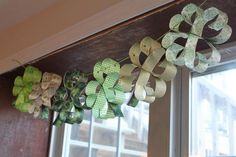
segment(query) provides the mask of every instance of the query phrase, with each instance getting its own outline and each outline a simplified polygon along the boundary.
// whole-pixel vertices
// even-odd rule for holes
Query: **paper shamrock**
[[[221,44],[227,41],[230,37],[232,33],[232,29],[228,24],[228,15],[214,7],[211,7],[205,10],[202,9],[194,4],[189,4],[184,7],[181,13],[176,15],[171,18],[169,25],[171,32],[167,33],[162,40],[162,46],[167,49],[166,52],[166,59],[171,62],[177,65],[181,66],[185,65],[189,68],[193,70],[198,72],[202,72],[206,70],[208,66],[219,62],[221,57],[220,54],[214,45],[217,44]],[[202,54],[196,51],[197,44],[200,39],[206,42],[212,50],[211,56],[208,58]],[[209,38],[203,36],[203,33],[205,26],[219,33],[219,34],[213,37]],[[180,32],[180,25],[184,22],[191,26],[191,30],[188,32]],[[186,38],[187,40],[185,45],[183,46],[174,42],[179,38]],[[194,20],[191,19],[195,16]]]
[[[125,99],[125,95],[121,86],[119,82],[119,77],[120,67],[119,63],[109,58],[107,58],[100,62],[96,63],[95,67],[94,65],[93,75],[96,80],[92,80],[87,84],[85,92],[87,96],[86,101],[86,105],[91,108],[92,108],[92,113],[95,118],[105,119],[108,118],[113,118],[116,116],[123,116],[122,112],[121,111],[121,105],[124,101]]]
[[[131,106],[135,106],[137,104],[138,100],[153,103],[156,97],[161,97],[165,94],[166,90],[166,85],[165,81],[169,81],[175,77],[177,71],[176,67],[165,59],[165,51],[158,42],[153,39],[149,37],[145,37],[140,43],[135,43],[130,49],[129,54],[132,64],[126,64],[122,66],[120,74],[121,76],[120,81],[122,86],[126,92],[134,91],[135,99],[134,96],[131,100]],[[154,78],[155,86],[154,90],[150,85],[150,77]],[[140,61],[141,53],[145,54],[146,58],[142,64]],[[136,80],[137,77],[137,82]]]
[[[51,108],[51,98],[56,94],[56,90],[58,89],[61,84],[62,79],[61,76],[57,75],[57,74],[45,72],[43,75],[42,79],[43,80],[39,83],[34,84],[32,88],[32,92],[30,93],[29,98],[32,102],[32,104],[29,108],[29,113],[34,113],[34,117],[36,117],[40,116],[42,111],[43,111],[43,106],[41,105],[44,105],[44,107]]]
[[[22,112],[28,112],[28,108],[29,108],[32,102],[29,98],[30,93],[32,92],[32,88],[35,83],[39,83],[41,79],[42,75],[41,71],[38,69],[32,66],[27,66],[25,69],[23,76],[24,77],[18,76],[15,78],[13,90],[12,89],[13,96],[17,96],[15,103],[14,101],[15,108],[21,111]]]
[[[52,108],[53,110],[58,112],[58,115],[56,119],[53,124],[57,126],[58,127],[62,125],[63,123],[67,123],[71,124],[78,123],[82,122],[83,118],[84,109],[88,107],[85,104],[85,97],[84,92],[86,84],[88,79],[86,75],[87,74],[82,73],[79,71],[74,71],[70,72],[67,72],[65,75],[63,80],[64,86],[59,88],[56,93],[54,97]]]

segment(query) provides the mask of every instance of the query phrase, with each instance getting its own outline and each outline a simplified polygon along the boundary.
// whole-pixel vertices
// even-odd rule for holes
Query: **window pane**
[[[118,122],[118,118],[114,118],[116,119],[111,119],[103,120],[98,122],[94,121],[93,126],[93,143],[103,145],[112,146],[116,146],[117,144],[117,140]]]
[[[74,140],[83,141],[88,142],[89,140],[89,131],[90,127],[89,123],[85,123],[84,121],[80,124],[73,124],[72,126],[71,135],[71,139]]]
[[[83,119],[84,120],[90,121],[91,119],[91,110],[84,110],[84,114]],[[82,123],[83,123],[83,122],[82,121]]]
[[[123,149],[131,150],[135,150],[141,152],[147,152],[148,136],[149,115],[149,104],[142,102],[140,102],[136,108],[130,107],[131,106],[124,105],[122,111],[123,109],[124,116],[121,120],[121,131],[122,133],[120,141],[121,145]]]
[[[102,124],[104,120],[100,119],[95,119],[93,120],[97,123],[101,123]]]
[[[92,149],[92,152],[91,157],[116,157],[116,156],[115,152],[112,152],[99,149]]]
[[[147,157],[147,143],[148,135],[149,113],[149,104],[141,102],[136,108],[130,107],[126,105],[122,105],[122,110],[124,114],[124,118],[107,119],[104,120],[92,118],[92,122],[90,121],[91,117],[91,111],[85,112],[85,120],[80,124],[66,125],[66,132],[68,132],[67,136],[69,137],[66,141],[65,155],[69,157],[77,156],[82,157],[90,155],[90,157],[116,157],[116,152],[118,149],[118,142],[120,147],[119,150],[120,154],[118,155],[121,157]],[[121,126],[120,130],[117,126]],[[88,152],[88,149],[92,151]],[[120,134],[119,139],[117,138]],[[88,148],[89,145],[91,149]],[[118,124],[120,121],[120,125]]]
[[[146,156],[138,155],[139,156],[136,155],[124,154],[125,153],[121,154],[121,156],[119,157],[148,157],[145,155]]]
[[[88,148],[86,147],[82,147],[78,146],[70,145],[70,150],[69,157],[88,157]]]
[[[84,116],[85,120],[83,120],[81,124],[73,124],[71,127],[71,139],[74,140],[83,141],[88,142],[89,140],[90,121],[89,120],[91,113],[90,111],[85,111]]]
[[[192,81],[192,100],[190,112],[191,116],[190,125],[190,157],[227,157],[236,156],[236,98],[235,94],[236,84],[236,69],[215,73],[193,78]]]

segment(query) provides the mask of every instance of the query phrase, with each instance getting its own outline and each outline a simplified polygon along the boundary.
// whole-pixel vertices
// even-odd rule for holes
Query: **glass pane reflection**
[[[148,137],[149,117],[149,104],[147,103],[141,102],[143,103],[139,103],[137,107],[135,108],[128,106],[124,106],[123,109],[124,116],[125,117],[121,118],[121,130],[122,134],[121,139],[122,147],[125,149],[132,150],[136,150],[142,152],[147,152]]]
[[[85,111],[84,116],[85,120],[80,124],[75,124],[71,125],[71,139],[74,140],[88,142],[89,140],[90,121],[91,111]]]
[[[92,149],[92,152],[91,157],[116,157],[116,156],[115,152],[107,151],[99,149]]]
[[[69,157],[88,157],[88,148],[86,147],[84,147],[72,145],[70,147]]]
[[[190,157],[229,157],[236,156],[236,101],[235,92],[236,82],[235,84],[236,76],[236,69],[205,75],[200,77],[196,77],[192,79],[192,93],[191,116],[190,114],[191,119],[190,124],[191,128],[190,135]]]
[[[93,134],[93,143],[103,145],[112,146],[116,146],[117,144],[117,140],[118,122],[118,118],[113,119],[103,120],[98,123],[94,121]]]

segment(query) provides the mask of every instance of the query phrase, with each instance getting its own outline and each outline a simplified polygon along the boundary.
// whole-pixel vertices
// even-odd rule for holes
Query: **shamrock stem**
[[[199,6],[200,7],[204,5],[208,0],[204,0]]]
[[[119,62],[120,63],[129,59],[129,56],[128,56],[124,58],[117,62]]]
[[[86,76],[90,76],[94,74],[91,72],[89,73],[87,73]]]
[[[157,38],[157,42],[158,41],[168,33],[172,30],[169,29],[166,33],[162,34],[161,36]]]

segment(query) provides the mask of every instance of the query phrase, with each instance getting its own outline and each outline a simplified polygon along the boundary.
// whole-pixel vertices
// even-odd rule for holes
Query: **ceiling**
[[[1,18],[0,27],[0,31],[6,29],[15,25],[38,13],[52,5],[56,3],[61,0],[1,0],[0,3],[0,20]]]

